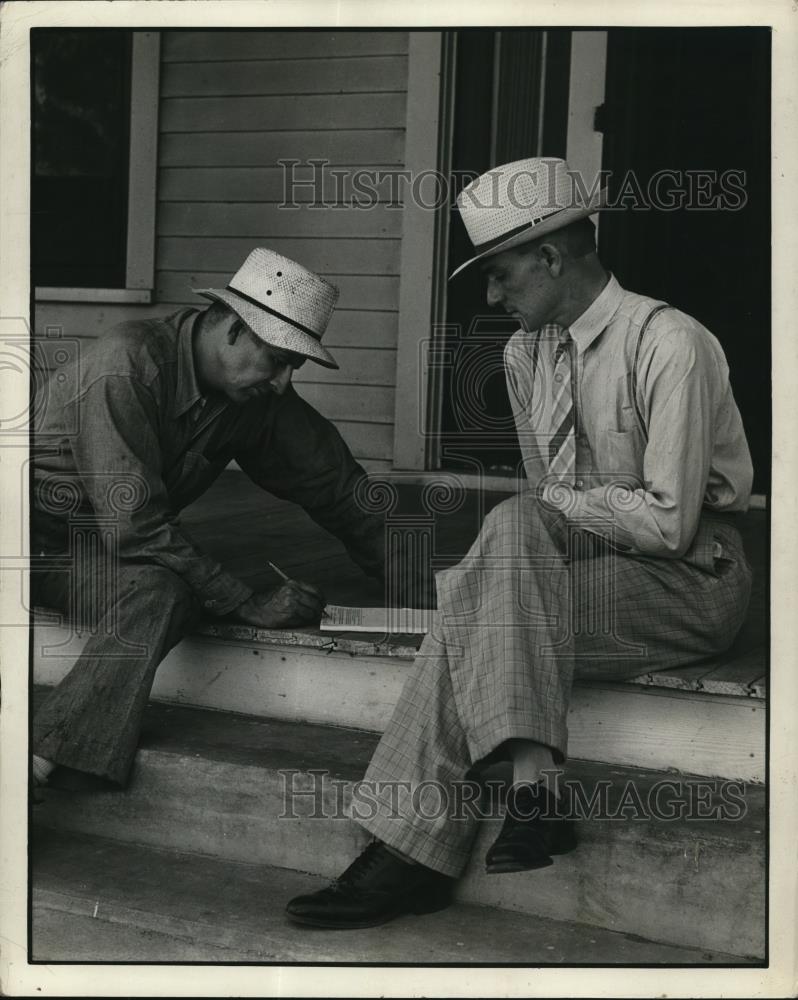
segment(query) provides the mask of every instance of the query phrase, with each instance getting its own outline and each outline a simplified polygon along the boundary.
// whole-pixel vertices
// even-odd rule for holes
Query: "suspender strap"
[[[638,362],[640,352],[643,338],[653,318],[662,311],[670,307],[665,303],[658,305],[651,310],[644,321],[639,332],[635,353],[632,372],[631,388],[631,392],[633,403],[640,427],[645,440],[648,441],[648,433],[644,417],[638,402],[638,380],[637,376]]]

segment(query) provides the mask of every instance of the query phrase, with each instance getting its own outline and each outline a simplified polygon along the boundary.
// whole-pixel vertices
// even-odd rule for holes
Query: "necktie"
[[[572,390],[572,339],[568,330],[554,325],[558,340],[554,356],[554,372],[552,414],[551,424],[553,433],[549,443],[549,474],[559,479],[572,480],[575,473],[576,459],[575,436],[575,413]]]

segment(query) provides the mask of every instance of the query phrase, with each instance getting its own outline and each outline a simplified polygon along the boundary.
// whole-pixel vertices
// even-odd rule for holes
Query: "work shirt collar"
[[[198,384],[194,359],[193,342],[195,326],[200,316],[199,310],[188,310],[175,315],[172,321],[178,326],[177,381],[174,406],[176,416],[181,416],[197,403],[205,401]]]
[[[602,291],[586,310],[569,326],[569,331],[581,355],[607,327],[620,306],[623,296],[623,290],[614,275],[610,274],[609,280]]]

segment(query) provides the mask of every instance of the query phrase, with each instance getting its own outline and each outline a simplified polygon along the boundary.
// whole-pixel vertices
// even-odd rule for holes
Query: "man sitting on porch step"
[[[477,254],[455,273],[478,262],[487,281],[487,302],[515,317],[521,326],[505,348],[506,375],[529,488],[490,511],[472,548],[458,565],[437,575],[438,610],[353,804],[353,816],[375,839],[332,886],[289,902],[287,915],[301,925],[366,928],[400,915],[438,910],[450,902],[452,886],[469,861],[478,810],[464,810],[465,787],[485,763],[509,758],[514,770],[503,827],[484,860],[488,874],[538,869],[576,846],[574,823],[558,800],[557,773],[567,754],[567,715],[573,678],[622,679],[717,654],[730,646],[745,616],[751,580],[735,519],[748,506],[752,477],[750,457],[721,345],[695,318],[622,288],[597,257],[591,214],[603,205],[603,193],[586,196],[563,160],[533,159],[498,166],[465,188],[457,202]]]
[[[122,323],[98,340],[88,355],[48,385],[43,414],[36,426],[32,513],[32,600],[67,612],[77,628],[81,620],[92,634],[72,670],[40,706],[33,723],[33,781],[43,784],[56,764],[122,783],[127,780],[156,668],[170,649],[205,615],[234,617],[238,621],[267,629],[318,623],[325,601],[313,584],[288,579],[269,591],[256,593],[196,547],[178,523],[177,512],[203,493],[233,459],[263,490],[298,503],[320,524],[342,540],[352,558],[371,576],[385,571],[383,520],[363,513],[354,491],[365,474],[332,424],[295,393],[291,373],[308,359],[329,368],[339,367],[321,341],[338,296],[338,289],[298,264],[267,249],[254,249],[226,288],[198,290],[213,303],[204,310],[183,309],[166,318]]]

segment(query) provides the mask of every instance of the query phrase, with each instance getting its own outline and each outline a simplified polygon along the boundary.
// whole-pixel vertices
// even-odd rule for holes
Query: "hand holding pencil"
[[[277,574],[286,582],[293,582],[302,587],[308,588],[320,596],[320,591],[311,584],[303,583],[300,581],[292,581],[290,577],[281,569],[275,564],[268,559],[267,562],[271,569]],[[323,609],[321,615],[323,619],[329,618],[329,615],[325,609]]]
[[[238,620],[262,628],[285,628],[306,626],[319,623],[324,611],[326,601],[318,588],[307,582],[292,579],[272,562],[267,563],[283,582],[275,589],[254,594],[233,612]]]

